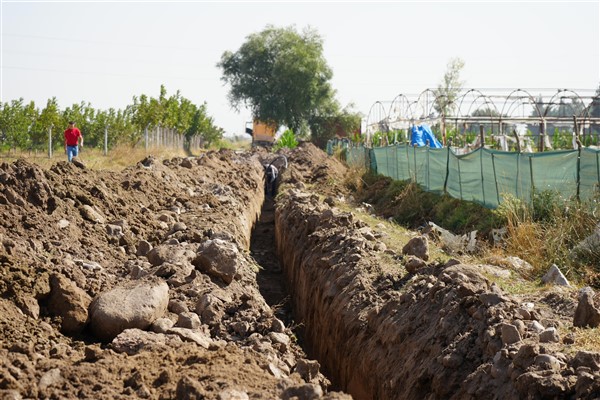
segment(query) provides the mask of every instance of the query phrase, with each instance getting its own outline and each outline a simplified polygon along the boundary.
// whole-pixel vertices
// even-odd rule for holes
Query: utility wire
[[[166,79],[164,78],[175,79],[197,81],[212,81],[212,78],[194,78],[186,77],[164,76],[146,76],[138,74],[125,74],[105,72],[87,71],[72,71],[56,69],[52,69],[34,68],[26,67],[8,66],[4,65],[0,68],[3,69],[20,70],[31,71],[52,72],[57,73],[76,74],[113,76],[118,77],[131,77],[153,79]]]
[[[151,45],[145,44],[135,43],[113,42],[96,41],[92,40],[72,38],[67,38],[44,36],[22,34],[4,33],[3,34],[4,37],[14,37],[19,38],[49,40],[59,41],[74,42],[90,44],[98,44],[114,46],[121,46],[138,47],[147,48],[166,49],[191,50],[197,51],[201,51],[201,49],[192,47],[170,46]]]

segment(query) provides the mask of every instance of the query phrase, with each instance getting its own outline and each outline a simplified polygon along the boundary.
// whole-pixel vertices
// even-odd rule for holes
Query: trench
[[[250,251],[252,256],[260,267],[257,277],[257,281],[259,288],[261,294],[269,306],[275,311],[275,315],[288,326],[292,321],[290,299],[285,288],[281,265],[276,254],[275,241],[275,207],[274,200],[269,198],[265,198],[260,215],[252,231],[250,243]]]
[[[293,300],[286,285],[284,265],[280,261],[277,253],[275,221],[275,203],[272,198],[266,197],[259,216],[252,231],[250,243],[250,253],[261,269],[257,274],[257,283],[262,296],[274,312],[275,316],[294,332],[300,346],[310,359],[316,359],[322,364],[310,351],[304,339],[305,335],[303,322],[295,319],[293,311]],[[321,366],[321,372],[330,382],[329,390],[340,390],[336,380]]]

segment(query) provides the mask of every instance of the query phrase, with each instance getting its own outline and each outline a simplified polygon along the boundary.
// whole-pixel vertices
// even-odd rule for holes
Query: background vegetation
[[[370,173],[359,175],[356,171],[349,175],[346,184],[353,190],[357,191],[358,200],[373,205],[378,214],[410,229],[417,229],[430,221],[456,234],[464,234],[477,229],[479,239],[487,243],[487,252],[498,252],[519,257],[534,266],[531,278],[540,278],[555,263],[569,279],[577,283],[600,287],[600,229],[597,218],[599,203],[597,198],[584,202],[563,199],[557,193],[546,191],[535,193],[532,203],[513,197],[505,197],[497,210],[490,210],[478,204],[424,191],[417,184],[407,181],[395,181],[390,178]],[[491,230],[506,227],[505,239],[496,250],[491,239]]]
[[[165,87],[161,84],[159,96],[156,98],[143,94],[133,97],[133,102],[122,110],[111,108],[107,110],[94,109],[90,103],[83,102],[61,109],[56,98],[49,99],[44,108],[40,109],[33,102],[25,103],[23,99],[14,100],[0,104],[0,150],[16,149],[27,150],[48,150],[48,133],[51,129],[53,148],[60,148],[64,146],[63,132],[69,120],[74,120],[84,136],[86,147],[102,147],[104,143],[104,131],[107,126],[109,149],[121,144],[133,146],[142,140],[145,129],[164,128],[184,135],[188,141],[193,137],[199,137],[207,147],[223,138],[223,130],[214,125],[213,118],[208,115],[206,103],[197,106],[178,92],[168,97]]]
[[[237,109],[244,105],[250,109],[255,119],[280,126],[285,126],[301,137],[310,137],[311,141],[320,147],[324,147],[327,141],[340,132],[348,133],[360,130],[360,115],[352,110],[351,104],[343,109],[335,98],[335,92],[330,83],[333,74],[323,55],[323,40],[315,30],[308,28],[299,33],[293,27],[279,28],[270,25],[260,32],[251,34],[236,52],[228,51],[224,52],[218,65],[222,70],[222,80],[230,86],[228,97],[232,106]]]

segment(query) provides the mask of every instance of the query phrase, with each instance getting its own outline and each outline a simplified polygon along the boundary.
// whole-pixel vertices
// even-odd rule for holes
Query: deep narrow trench
[[[282,268],[276,254],[275,237],[275,204],[273,198],[266,198],[263,204],[260,216],[253,229],[251,238],[250,249],[252,256],[260,267],[260,269],[257,275],[257,280],[260,292],[268,304],[275,312],[276,316],[288,326],[293,323],[290,299],[285,288],[284,276]]]
[[[284,322],[286,326],[291,328],[298,340],[298,343],[309,357],[314,357],[308,351],[304,343],[303,324],[294,320],[293,311],[293,301],[286,287],[283,268],[277,256],[276,249],[275,224],[275,201],[267,196],[263,204],[260,216],[253,229],[250,246],[251,255],[260,267],[257,277],[257,281],[260,292],[277,317]],[[321,368],[321,371],[331,383],[330,390],[339,390],[338,385],[334,382],[329,374]]]

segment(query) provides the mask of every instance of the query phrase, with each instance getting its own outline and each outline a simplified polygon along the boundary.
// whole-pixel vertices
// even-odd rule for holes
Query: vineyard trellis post
[[[48,156],[51,160],[53,151],[52,150],[52,129],[54,125],[52,123],[48,129]]]

